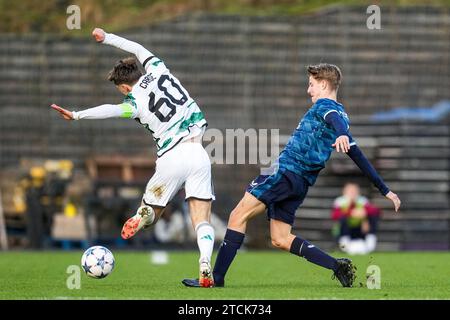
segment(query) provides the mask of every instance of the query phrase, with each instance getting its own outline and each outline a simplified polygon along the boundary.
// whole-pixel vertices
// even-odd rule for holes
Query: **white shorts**
[[[186,199],[193,197],[203,200],[215,200],[211,178],[211,163],[208,155],[201,143],[191,142],[182,142],[169,151],[156,161],[156,168],[155,173],[147,184],[143,198],[143,202],[147,205],[153,205],[163,207],[174,197],[184,184],[185,186]]]

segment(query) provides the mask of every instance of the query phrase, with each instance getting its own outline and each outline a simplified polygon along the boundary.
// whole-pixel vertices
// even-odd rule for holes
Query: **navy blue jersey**
[[[350,138],[350,144],[354,145],[355,143],[348,131],[349,125],[349,119],[342,104],[330,99],[319,99],[306,113],[301,120],[278,159],[278,165],[280,169],[290,171],[300,175],[306,179],[310,185],[314,184],[320,171],[325,167],[325,163],[329,158],[334,148],[332,145],[337,138],[337,134],[333,127],[325,121],[325,117],[332,112],[337,112],[347,125],[347,133]]]

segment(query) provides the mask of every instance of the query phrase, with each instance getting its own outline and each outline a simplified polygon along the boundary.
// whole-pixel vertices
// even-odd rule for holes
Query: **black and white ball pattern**
[[[115,264],[115,260],[113,255],[110,250],[102,246],[94,246],[87,249],[84,253],[81,260],[81,264],[86,274],[91,277],[99,279],[105,277],[112,272]]]

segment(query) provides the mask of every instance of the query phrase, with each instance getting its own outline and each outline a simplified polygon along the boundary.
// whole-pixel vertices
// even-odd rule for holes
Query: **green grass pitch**
[[[66,271],[69,265],[80,265],[82,250],[67,252],[12,252],[0,254],[0,299],[182,299],[358,299],[450,299],[450,253],[439,252],[421,253],[416,252],[400,253],[377,253],[352,258],[358,269],[356,282],[354,288],[342,288],[337,280],[331,280],[331,271],[315,266],[305,260],[283,252],[271,251],[254,251],[240,252],[229,271],[225,288],[185,288],[180,281],[185,277],[194,277],[197,273],[197,261],[198,257],[196,252],[169,252],[169,263],[165,265],[151,265],[150,253],[146,252],[113,251],[116,261],[115,270],[105,279],[93,279],[88,277],[81,271],[81,289],[68,289],[66,283],[69,275]],[[369,290],[366,286],[366,270],[369,265],[378,265],[381,271],[381,289]],[[343,256],[338,253],[334,256]]]

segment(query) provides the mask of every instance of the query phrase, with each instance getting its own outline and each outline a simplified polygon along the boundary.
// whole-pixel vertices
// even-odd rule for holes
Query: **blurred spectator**
[[[377,230],[377,224],[381,213],[380,209],[369,203],[368,199],[360,194],[360,188],[358,184],[352,183],[347,183],[343,189],[343,194],[334,201],[334,205],[332,213],[332,218],[336,223],[333,228],[333,234],[337,238],[340,249],[349,254],[365,254],[374,251],[376,246],[377,240],[376,234]]]

